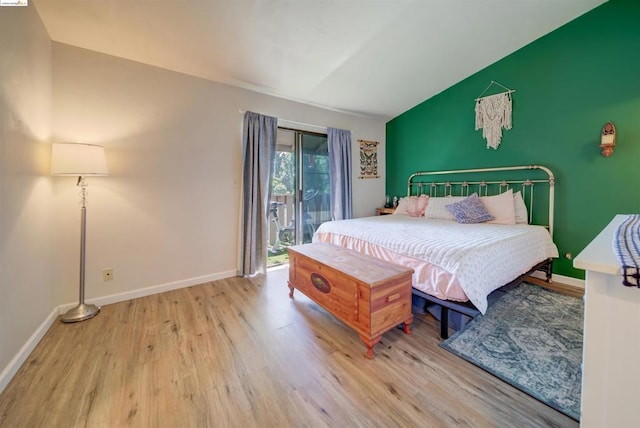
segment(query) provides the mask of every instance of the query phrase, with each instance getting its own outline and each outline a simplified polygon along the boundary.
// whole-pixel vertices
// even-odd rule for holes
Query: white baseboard
[[[54,308],[50,314],[46,318],[31,336],[15,356],[4,369],[0,375],[0,393],[2,392],[40,341],[58,317],[58,308]]]
[[[100,306],[147,296],[173,290],[183,288],[208,282],[237,276],[237,272],[233,270],[222,272],[158,285],[111,295],[96,298],[85,301]],[[27,341],[16,355],[5,368],[0,375],[0,394],[8,384],[60,314],[64,313],[69,309],[77,305],[77,302],[60,305],[53,309],[45,321],[41,324]]]
[[[213,281],[238,276],[234,269],[229,271],[181,280],[149,287],[129,291],[86,300],[86,302],[100,306],[121,302],[147,296],[200,284]],[[78,303],[67,303],[59,306],[59,314],[63,314],[69,309],[75,306]]]
[[[578,288],[585,289],[585,280],[566,276],[553,274],[552,279],[557,282],[573,286]]]
[[[557,282],[575,287],[581,289],[585,289],[585,281],[581,279],[556,274],[552,274],[552,278],[553,282]],[[531,276],[542,279],[546,279],[546,274],[537,270],[536,272],[532,273]]]

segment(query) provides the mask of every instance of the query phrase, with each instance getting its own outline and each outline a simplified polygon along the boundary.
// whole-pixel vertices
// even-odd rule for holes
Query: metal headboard
[[[529,165],[525,166],[518,166],[438,171],[420,171],[411,175],[408,180],[407,195],[416,195],[427,194],[431,196],[467,196],[475,191],[481,196],[487,196],[491,194],[499,194],[511,188],[515,191],[522,190],[523,198],[528,209],[529,223],[533,223],[534,199],[534,187],[539,184],[548,186],[548,197],[549,195],[547,225],[551,238],[553,238],[554,216],[554,197],[555,177],[549,168],[538,165]],[[443,181],[429,181],[424,177],[433,176],[455,175],[502,172],[519,170],[540,170],[547,174],[547,178],[525,179],[520,178],[516,179],[467,180],[455,181],[451,180]],[[490,192],[490,190],[497,190],[497,192]]]

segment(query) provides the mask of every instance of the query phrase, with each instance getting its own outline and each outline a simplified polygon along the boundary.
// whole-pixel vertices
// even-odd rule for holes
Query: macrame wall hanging
[[[501,142],[503,128],[507,130],[512,129],[512,99],[511,95],[516,90],[512,90],[492,80],[489,85],[480,95],[476,100],[475,111],[476,115],[475,126],[475,130],[483,129],[483,137],[487,142],[487,148],[497,149]],[[493,84],[503,87],[506,91],[492,95],[482,97]]]

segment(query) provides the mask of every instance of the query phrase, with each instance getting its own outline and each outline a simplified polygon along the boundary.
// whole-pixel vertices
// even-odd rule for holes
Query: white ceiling
[[[394,117],[604,2],[599,0],[235,0],[33,0],[52,40],[230,85],[337,110],[387,118]]]

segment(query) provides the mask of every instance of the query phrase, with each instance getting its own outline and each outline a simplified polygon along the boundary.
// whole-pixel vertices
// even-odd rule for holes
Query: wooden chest
[[[374,358],[373,346],[379,342],[383,333],[404,322],[404,332],[409,334],[413,317],[411,311],[412,277],[413,269],[386,262],[342,247],[324,243],[314,243],[289,247],[289,297],[293,298],[294,288],[298,290],[355,330],[367,347],[366,357]]]

